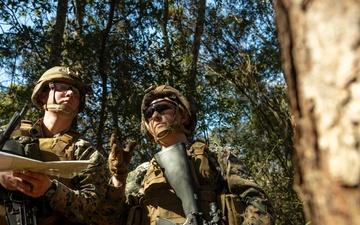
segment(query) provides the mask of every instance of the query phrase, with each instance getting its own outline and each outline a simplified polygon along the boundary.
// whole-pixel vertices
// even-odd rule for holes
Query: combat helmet
[[[54,109],[61,113],[72,117],[76,116],[78,112],[80,112],[84,109],[85,105],[85,95],[91,93],[91,88],[85,85],[82,81],[78,73],[69,67],[65,66],[55,66],[45,72],[40,78],[36,84],[33,91],[31,98],[34,104],[41,110]],[[40,99],[38,98],[40,94],[46,90],[51,82],[64,82],[70,84],[74,86],[78,89],[80,93],[80,97],[79,108],[75,112],[71,112],[68,107],[58,105],[55,101],[53,94],[52,95],[53,100],[53,104],[49,105],[44,105]]]
[[[179,91],[172,87],[168,85],[161,85],[159,86],[152,86],[145,90],[145,94],[142,101],[141,108],[142,121],[141,122],[141,131],[142,135],[150,141],[157,142],[168,135],[173,129],[178,127],[186,133],[188,140],[192,140],[197,122],[196,114],[190,104],[187,100]],[[176,110],[173,121],[169,126],[164,127],[161,131],[156,134],[150,133],[148,123],[144,115],[145,111],[150,105],[153,101],[160,98],[163,98],[172,102],[176,104]],[[179,111],[186,112],[189,116],[189,120],[185,125],[181,125],[176,122]],[[164,136],[160,137],[156,136],[160,133],[164,131],[165,129],[167,132]]]

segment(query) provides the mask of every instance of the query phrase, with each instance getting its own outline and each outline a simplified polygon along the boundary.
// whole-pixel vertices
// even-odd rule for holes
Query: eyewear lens
[[[69,90],[71,90],[73,93],[75,97],[80,97],[80,93],[78,89],[72,85],[63,83],[55,83],[54,86],[56,91],[62,92],[65,93]]]
[[[149,121],[149,120],[153,115],[155,111],[159,113],[161,113],[166,110],[171,109],[175,109],[176,106],[172,103],[168,101],[160,101],[162,102],[157,102],[151,105],[145,110],[144,115],[146,120]]]

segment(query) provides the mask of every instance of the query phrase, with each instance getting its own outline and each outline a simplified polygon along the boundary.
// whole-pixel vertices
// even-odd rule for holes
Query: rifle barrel
[[[25,105],[21,111],[20,113],[16,112],[14,113],[12,118],[4,131],[1,135],[0,138],[0,150],[2,149],[5,144],[5,142],[9,139],[12,132],[13,132],[27,112],[29,110],[30,106],[29,104],[25,104]]]

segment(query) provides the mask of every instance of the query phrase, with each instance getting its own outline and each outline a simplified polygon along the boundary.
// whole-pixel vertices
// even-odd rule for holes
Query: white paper
[[[90,160],[83,160],[61,161],[54,161],[44,162],[23,157],[0,151],[0,171],[28,171],[39,172],[54,176],[66,178],[71,178],[78,174],[82,170],[86,169],[90,162]]]

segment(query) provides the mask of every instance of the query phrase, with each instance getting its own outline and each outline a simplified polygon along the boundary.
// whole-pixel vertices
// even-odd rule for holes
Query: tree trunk
[[[56,22],[54,27],[54,31],[52,36],[50,54],[49,64],[48,67],[56,66],[60,64],[61,60],[61,54],[63,50],[63,38],[66,22],[66,17],[68,6],[68,0],[59,0],[58,3],[56,18]]]
[[[171,46],[172,48],[169,38],[168,26],[169,18],[169,2],[168,0],[164,0],[163,7],[163,14],[159,14],[157,17],[157,20],[160,25],[163,37],[164,45],[164,49],[165,47],[164,53],[165,65],[163,73],[167,79],[170,85],[174,86],[173,72],[171,68],[172,60],[172,51]]]
[[[283,64],[283,70],[289,90],[288,95],[295,122],[296,133],[295,146],[295,157],[296,173],[294,187],[304,203],[305,212],[312,225],[325,224],[349,225],[354,224],[360,224],[360,92],[360,2],[356,0],[321,0],[313,1],[277,0],[275,4],[276,19]]]
[[[85,13],[87,2],[86,0],[75,0],[74,3],[75,21],[75,28],[74,35],[77,40],[78,40],[79,44],[83,45],[84,44],[83,33],[83,26]]]
[[[206,5],[206,0],[199,0],[196,2],[197,14],[196,23],[195,27],[195,31],[193,39],[194,39],[193,43],[191,59],[191,65],[188,72],[187,81],[187,96],[188,100],[193,107],[197,106],[196,105],[195,103],[196,89],[197,84],[196,83],[197,72],[198,66],[197,67],[199,57],[199,53],[201,44],[201,38],[203,37],[205,21]]]
[[[108,101],[107,97],[108,93],[108,67],[107,48],[106,48],[110,31],[113,24],[113,18],[114,20],[116,1],[114,0],[109,1],[110,6],[108,21],[105,28],[102,32],[100,43],[99,57],[99,65],[98,67],[99,71],[99,75],[101,78],[102,83],[101,86],[102,91],[101,98],[100,120],[99,125],[97,137],[97,149],[105,155],[106,153],[103,148],[104,140],[103,135],[105,126],[105,122],[107,117],[106,114]]]

